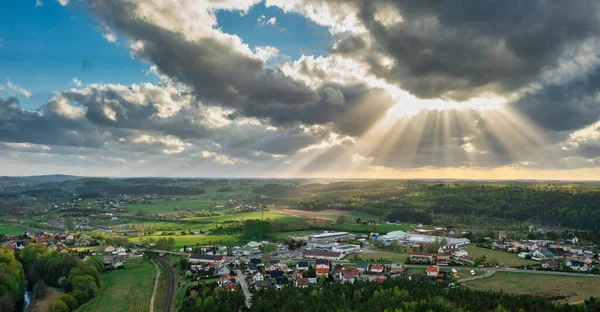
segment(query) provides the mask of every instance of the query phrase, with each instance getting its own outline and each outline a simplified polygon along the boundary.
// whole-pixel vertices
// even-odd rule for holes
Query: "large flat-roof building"
[[[464,238],[455,238],[438,236],[418,234],[409,233],[402,231],[394,231],[382,236],[377,238],[378,241],[382,241],[388,243],[395,240],[402,241],[409,243],[428,244],[439,242],[446,239],[447,245],[457,245],[457,246],[469,244],[471,240]]]
[[[355,236],[347,232],[326,232],[324,233],[317,234],[311,235],[309,236],[313,242],[326,242],[340,240],[349,239],[353,239],[354,237]]]

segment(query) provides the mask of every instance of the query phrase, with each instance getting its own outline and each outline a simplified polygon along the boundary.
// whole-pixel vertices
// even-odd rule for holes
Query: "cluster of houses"
[[[24,249],[27,244],[32,243],[37,243],[42,244],[49,250],[55,250],[61,252],[68,252],[69,248],[96,246],[100,244],[97,240],[83,236],[75,235],[68,233],[38,232],[30,232],[19,236],[8,236],[5,241],[0,242],[0,244],[13,249],[14,250],[19,250]]]
[[[431,254],[432,253],[414,252],[409,255],[409,259],[411,263],[431,264],[442,265],[448,265],[453,262],[468,266],[472,266],[475,262],[475,258],[469,256],[467,251],[455,245],[446,245],[440,247],[437,253]]]
[[[507,239],[498,239],[492,243],[492,248],[512,252],[518,253],[518,257],[525,258],[529,258],[539,261],[544,261],[541,266],[546,269],[570,269],[576,271],[590,271],[595,268],[594,264],[600,260],[600,255],[597,261],[592,251],[588,251],[577,248],[580,240],[575,236],[571,236],[566,239],[562,239],[554,241],[515,240]],[[564,261],[564,265],[559,264]]]
[[[102,258],[102,262],[105,268],[110,269],[118,269],[123,268],[125,259],[132,258],[138,258],[143,257],[143,254],[134,250],[129,249],[121,247],[115,247],[111,245],[105,247],[104,251],[105,255]]]

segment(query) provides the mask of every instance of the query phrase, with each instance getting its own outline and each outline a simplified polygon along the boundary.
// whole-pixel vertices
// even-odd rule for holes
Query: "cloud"
[[[33,95],[29,91],[19,86],[14,84],[9,80],[7,80],[7,82],[6,86],[10,89],[18,93],[19,93],[27,98],[31,97]]]
[[[257,20],[258,25],[261,26],[261,27],[266,25],[275,26],[276,22],[276,17],[267,18],[265,15],[261,15]]]
[[[300,123],[310,125],[333,123],[339,131],[356,134],[362,132],[384,114],[392,103],[384,90],[371,87],[364,83],[323,82],[320,86],[310,87],[303,82],[285,74],[279,69],[266,68],[260,55],[255,54],[236,36],[222,33],[220,29],[194,24],[195,29],[180,34],[193,16],[205,14],[201,12],[194,12],[190,15],[181,15],[194,10],[181,4],[177,6],[168,6],[160,1],[155,1],[156,8],[141,5],[136,1],[113,1],[91,1],[92,9],[108,24],[120,30],[136,42],[132,47],[134,54],[155,64],[161,72],[191,87],[195,96],[205,105],[224,107],[235,110],[231,118],[250,117],[266,120],[276,126],[293,126]],[[338,94],[338,100],[344,98],[344,105],[331,100],[332,91]],[[149,18],[135,18],[143,14]]]
[[[529,1],[509,5],[499,1],[449,2],[375,0],[371,1],[359,1],[355,9],[360,20],[368,32],[349,35],[334,46],[331,52],[355,58],[368,65],[374,75],[382,77],[421,98],[444,98],[463,100],[487,93],[507,95],[537,81],[545,69],[557,66],[561,56],[577,50],[588,38],[597,38],[600,31],[600,4],[592,1],[579,2],[573,5],[559,2]],[[400,18],[393,20],[380,18],[381,12],[391,7],[397,10]]]
[[[70,0],[57,0],[59,4],[63,6],[67,6],[69,4]]]
[[[35,4],[35,8],[42,6],[42,1],[40,0],[36,0]]]
[[[77,87],[81,87],[83,85],[81,81],[82,80],[80,80],[77,78],[73,78],[71,83],[75,86]]]

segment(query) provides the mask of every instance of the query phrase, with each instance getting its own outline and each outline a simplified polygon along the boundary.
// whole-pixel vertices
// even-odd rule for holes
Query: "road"
[[[590,275],[582,273],[563,272],[549,271],[528,270],[509,268],[504,267],[496,268],[475,268],[459,266],[443,266],[442,268],[472,269],[486,272],[486,274],[479,276],[473,277],[468,279],[466,278],[461,280],[463,281],[482,278],[491,276],[496,272],[526,273],[527,274],[554,275],[563,276],[583,277],[600,278],[600,275]],[[409,268],[424,268],[428,265],[404,265],[404,267]],[[491,275],[487,273],[492,272]]]
[[[247,308],[250,308],[251,304],[251,300],[252,294],[249,290],[248,286],[246,282],[245,277],[241,270],[237,268],[236,273],[238,278],[237,279],[242,289],[246,299],[246,304]]]
[[[163,308],[163,312],[169,312],[171,307],[171,304],[174,292],[174,284],[175,282],[173,273],[164,259],[159,257],[157,260],[159,261],[164,268],[168,276],[168,287],[167,294],[165,300],[165,304]]]
[[[153,291],[150,304],[150,308],[149,311],[152,312],[154,311],[154,306],[155,298],[157,290],[158,284],[159,284],[160,270],[158,266],[155,261],[152,261],[157,271],[157,274],[155,280]]]

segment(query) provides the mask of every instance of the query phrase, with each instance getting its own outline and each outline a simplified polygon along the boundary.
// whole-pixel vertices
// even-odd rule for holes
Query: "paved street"
[[[236,272],[237,276],[237,280],[241,287],[246,298],[246,305],[249,309],[251,305],[251,300],[252,294],[249,290],[248,286],[246,282],[245,277],[241,270],[237,268]]]

